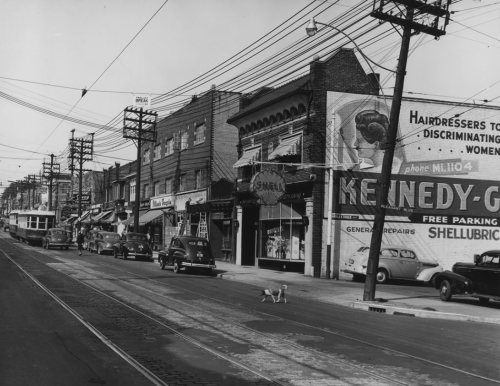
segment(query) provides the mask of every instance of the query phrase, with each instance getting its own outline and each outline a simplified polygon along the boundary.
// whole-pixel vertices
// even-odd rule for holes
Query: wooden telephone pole
[[[49,162],[43,162],[43,177],[47,179],[48,179],[49,183],[48,196],[48,206],[47,210],[50,211],[52,210],[52,184],[54,176],[60,174],[60,164],[58,163],[54,163],[54,158],[56,157],[52,154],[50,155],[51,159],[49,164]]]
[[[83,166],[84,163],[93,159],[93,147],[94,133],[92,133],[88,136],[80,138],[76,138],[72,137],[70,140],[70,145],[69,166],[72,176],[75,169],[75,165],[78,164],[79,182],[78,207],[78,216],[79,222],[81,220],[82,210],[82,194],[83,188],[82,186],[83,172],[92,170],[90,169],[84,169]]]
[[[375,0],[371,16],[392,24],[403,26],[403,33],[395,84],[387,135],[387,145],[384,155],[381,173],[378,182],[376,205],[376,210],[370,246],[366,278],[363,297],[364,301],[375,301],[376,280],[378,272],[379,257],[385,220],[386,209],[390,184],[392,164],[397,136],[398,126],[406,68],[410,39],[414,29],[414,34],[425,33],[435,36],[436,39],[445,34],[445,28],[449,21],[449,6],[452,0],[438,0],[431,4],[416,0],[401,0],[395,1]],[[439,23],[441,18],[444,18],[444,22],[440,28]],[[387,6],[391,7],[390,13],[385,10]],[[394,12],[394,3],[399,11]],[[427,20],[427,25],[422,21]]]
[[[142,142],[156,142],[157,135],[156,130],[157,113],[149,110],[143,110],[143,108],[126,108],[124,111],[124,117],[123,138],[134,139],[137,147],[137,167],[135,193],[134,218],[134,232],[138,232],[139,226],[140,189],[141,171],[141,160],[142,156],[141,151],[141,146]]]

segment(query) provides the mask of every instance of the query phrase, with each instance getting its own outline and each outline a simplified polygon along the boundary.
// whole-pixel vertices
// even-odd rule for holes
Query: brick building
[[[216,90],[214,86],[208,91],[194,98],[185,106],[169,115],[157,123],[157,142],[145,144],[142,150],[141,169],[141,202],[150,209],[138,219],[151,235],[158,250],[170,242],[171,236],[177,233],[179,224],[184,222],[188,233],[208,237],[211,242],[213,251],[215,257],[230,260],[232,255],[233,203],[232,191],[235,174],[232,166],[237,159],[236,146],[238,142],[238,133],[226,122],[229,117],[239,110],[240,102],[240,94]]]
[[[378,83],[374,74],[366,74],[351,49],[340,49],[323,61],[317,60],[311,62],[309,74],[303,76],[275,89],[264,87],[251,94],[242,96],[242,109],[228,119],[229,123],[237,128],[239,139],[238,161],[234,165],[238,172],[235,196],[237,232],[235,236],[236,252],[236,263],[244,265],[275,265],[282,269],[293,270],[317,277],[326,277],[326,258],[325,237],[326,219],[325,196],[327,192],[328,172],[320,166],[328,162],[329,126],[331,119],[327,112],[327,91],[335,91],[366,95],[378,95]],[[261,174],[266,178],[283,178],[285,185],[284,193],[274,205],[263,205],[250,190],[251,179],[258,173],[265,171],[277,172]]]

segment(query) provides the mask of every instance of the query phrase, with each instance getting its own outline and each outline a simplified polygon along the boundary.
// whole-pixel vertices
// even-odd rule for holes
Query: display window
[[[304,260],[305,256],[304,249],[305,245],[304,238],[304,226],[302,221],[302,217],[305,213],[305,202],[281,202],[274,206],[262,206],[260,211],[261,247],[261,257],[277,259],[300,260]]]

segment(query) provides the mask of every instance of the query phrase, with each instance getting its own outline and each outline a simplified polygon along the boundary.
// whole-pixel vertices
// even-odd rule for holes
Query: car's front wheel
[[[175,274],[176,272],[176,274],[180,272],[180,266],[178,260],[176,259],[173,264],[173,270]]]
[[[379,269],[377,272],[376,279],[377,283],[382,284],[384,284],[388,282],[389,276],[387,270],[383,269]]]
[[[443,280],[440,286],[440,296],[441,300],[446,302],[451,300],[452,296],[452,290],[451,285],[447,280]]]

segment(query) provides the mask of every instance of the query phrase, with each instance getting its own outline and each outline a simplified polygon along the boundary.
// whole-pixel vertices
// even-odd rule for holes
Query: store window
[[[304,250],[305,246],[304,237],[305,235],[302,217],[305,213],[305,203],[301,202],[281,202],[274,206],[262,206],[260,211],[261,227],[261,257],[280,259],[304,260],[305,256]]]

